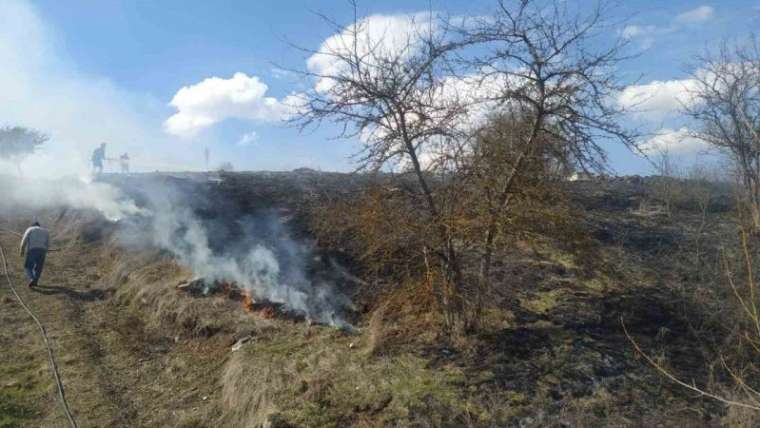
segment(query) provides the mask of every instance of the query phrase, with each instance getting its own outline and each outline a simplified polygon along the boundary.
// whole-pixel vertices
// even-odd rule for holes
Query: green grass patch
[[[535,313],[539,313],[543,314],[548,312],[554,308],[559,304],[562,295],[565,291],[561,289],[550,290],[550,291],[534,293],[530,298],[521,299],[521,306]]]
[[[28,391],[21,387],[14,386],[12,387],[0,387],[0,428],[18,427],[35,418],[36,415],[31,404]]]
[[[23,426],[28,426],[30,422],[39,416],[35,406],[36,401],[47,393],[47,383],[40,381],[39,367],[33,360],[24,362],[8,362],[0,365],[0,428]]]

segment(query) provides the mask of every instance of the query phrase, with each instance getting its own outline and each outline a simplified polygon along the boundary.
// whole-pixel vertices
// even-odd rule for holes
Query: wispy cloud
[[[256,142],[258,138],[258,134],[254,131],[250,131],[250,132],[243,134],[240,138],[237,143],[237,145],[243,147],[247,147],[251,145],[255,142]]]
[[[669,25],[661,26],[649,24],[635,24],[626,26],[621,32],[621,36],[627,39],[632,40],[637,39],[642,49],[647,49],[653,46],[658,37],[676,32],[681,30],[687,25],[706,22],[714,18],[715,12],[711,6],[700,6],[679,14],[673,17]]]
[[[703,5],[694,9],[687,11],[676,16],[674,20],[675,23],[684,24],[706,22],[714,17],[714,9],[709,6]]]

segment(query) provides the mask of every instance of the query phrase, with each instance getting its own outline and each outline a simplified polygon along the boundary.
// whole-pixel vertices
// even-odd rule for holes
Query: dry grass
[[[381,305],[373,311],[368,323],[367,332],[367,352],[371,355],[381,355],[386,349],[388,338],[385,318],[387,309],[387,303]]]
[[[313,328],[306,330],[301,326],[283,327],[257,338],[250,344],[230,357],[221,381],[223,385],[223,401],[226,411],[225,422],[231,426],[260,426],[271,420],[286,421],[294,426],[386,426],[409,420],[440,422],[459,420],[466,411],[457,386],[464,373],[452,367],[435,370],[428,368],[425,359],[406,354],[391,356],[374,356],[364,352],[369,342],[368,335],[348,336],[331,329]]]
[[[760,413],[756,410],[733,406],[727,408],[727,412],[722,421],[727,427],[740,428],[754,428],[760,426]],[[729,399],[735,401],[740,401],[746,398],[745,394],[728,393],[724,395]]]
[[[589,374],[597,361],[626,352],[623,344],[610,340],[614,329],[591,317],[601,306],[588,306],[588,323],[596,329],[593,339],[582,330],[563,330],[557,314],[578,316],[579,308],[590,299],[602,298],[627,288],[630,292],[638,282],[654,283],[641,262],[621,247],[605,248],[604,257],[615,261],[613,277],[597,266],[602,258],[572,251],[553,240],[521,238],[523,254],[504,263],[503,298],[494,300],[486,315],[495,321],[483,324],[496,334],[491,338],[457,337],[445,342],[435,335],[441,325],[429,284],[414,275],[400,277],[366,303],[372,314],[360,321],[361,332],[354,337],[323,327],[312,327],[280,320],[269,321],[255,320],[239,308],[237,303],[221,297],[195,298],[175,291],[175,285],[193,274],[155,253],[127,253],[111,245],[82,244],[82,251],[97,253],[98,285],[115,291],[113,302],[145,323],[146,329],[182,339],[177,347],[186,346],[184,359],[167,362],[167,368],[185,376],[196,373],[219,391],[216,407],[207,413],[178,413],[175,423],[181,426],[379,426],[642,426],[635,413],[649,414],[646,426],[655,426],[666,418],[663,409],[676,408],[688,400],[651,387],[655,374],[645,378],[643,364],[632,365],[618,381],[624,386],[597,386],[577,397],[552,398],[548,391],[581,375],[605,381],[604,375]],[[244,330],[254,338],[239,351],[229,353],[229,344],[222,341]],[[732,410],[724,419],[730,426],[755,426],[753,416]],[[198,365],[195,357],[213,354],[217,365]],[[75,227],[61,229],[71,241],[83,242]],[[525,314],[542,319],[526,325]],[[466,353],[483,345],[485,352]],[[507,301],[525,303],[507,307]],[[583,366],[577,363],[584,352]],[[571,297],[573,305],[563,304]]]

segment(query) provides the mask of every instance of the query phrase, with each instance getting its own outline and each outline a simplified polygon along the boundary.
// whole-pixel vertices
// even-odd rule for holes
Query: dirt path
[[[100,338],[92,334],[92,318],[88,316],[102,300],[102,294],[87,289],[89,285],[87,268],[81,263],[87,260],[71,256],[69,251],[49,253],[43,278],[38,289],[29,290],[22,272],[21,260],[15,252],[17,243],[6,235],[1,241],[8,254],[12,280],[20,294],[46,327],[60,367],[61,376],[73,411],[81,426],[105,426],[128,422],[123,409],[130,406],[120,394],[112,372],[102,361]],[[4,346],[0,350],[0,361],[6,361],[4,371],[11,376],[2,385],[6,395],[18,402],[18,421],[8,422],[11,426],[15,424],[34,426],[67,426],[58,399],[42,341],[32,322],[6,287],[3,291],[1,315],[3,328],[0,332]]]
[[[197,352],[192,345],[149,334],[139,319],[111,299],[114,291],[103,287],[97,264],[97,249],[82,245],[49,254],[40,287],[30,290],[27,286],[22,270],[15,236],[2,235],[0,241],[8,254],[12,279],[18,291],[46,327],[57,359],[71,409],[81,427],[142,426],[176,425],[178,418],[186,418],[194,413],[205,413],[202,408],[215,405],[212,377],[223,360],[217,352]],[[17,302],[6,285],[0,288],[0,427],[11,426],[64,427],[67,423],[59,402],[42,340],[32,321]],[[207,369],[191,377],[186,375],[195,371],[199,365]]]

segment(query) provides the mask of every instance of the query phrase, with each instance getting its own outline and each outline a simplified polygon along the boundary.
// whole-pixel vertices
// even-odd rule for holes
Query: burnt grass
[[[690,201],[681,201],[672,214],[639,212],[644,202],[658,202],[653,190],[661,177],[627,177],[567,183],[579,226],[590,241],[580,250],[573,250],[565,236],[552,237],[538,250],[507,252],[497,275],[504,284],[493,297],[496,309],[509,319],[459,342],[437,335],[432,339],[400,338],[395,346],[391,340],[385,355],[415,354],[428,361],[428,369],[460,368],[465,376],[450,386],[460,395],[478,403],[490,416],[475,418],[453,415],[450,424],[505,424],[509,426],[576,426],[579,419],[589,426],[641,426],[651,424],[709,426],[719,424],[726,409],[711,400],[702,399],[663,378],[636,353],[622,326],[643,349],[683,379],[703,386],[716,376],[706,370],[717,354],[715,347],[707,345],[699,308],[685,307],[682,290],[688,271],[677,259],[689,256],[688,242],[698,212]],[[162,182],[199,196],[196,214],[228,224],[238,215],[264,212],[273,213],[300,237],[309,237],[307,208],[325,195],[350,195],[361,190],[368,178],[349,174],[331,174],[305,170],[288,173],[225,173],[215,176],[189,174],[122,177],[113,176],[106,179],[140,200],[140,189]],[[713,184],[709,216],[714,221],[713,234],[727,227],[731,208],[730,190]],[[448,413],[432,399],[426,404],[411,413]],[[361,276],[361,266],[351,265],[351,255],[332,254]],[[362,290],[343,283],[346,292],[361,300]],[[352,319],[361,326],[370,313],[358,313]],[[341,415],[341,422],[357,421],[349,415]],[[491,396],[498,404],[483,404]],[[510,408],[506,412],[488,406]],[[693,325],[701,324],[698,336]]]
[[[376,381],[380,392],[355,405],[359,393],[339,384],[348,382],[339,371],[322,376],[299,373],[302,378],[277,389],[251,382],[250,387],[271,393],[276,409],[266,418],[270,426],[506,426],[510,427],[641,426],[725,426],[726,407],[687,391],[664,378],[639,355],[623,331],[623,325],[641,348],[683,380],[701,386],[730,381],[726,374],[707,370],[719,355],[722,331],[698,301],[691,300],[690,289],[703,285],[689,262],[700,213],[689,200],[679,200],[671,215],[641,210],[641,206],[662,203],[654,190],[664,177],[626,177],[565,183],[575,214],[573,221],[583,237],[570,233],[517,243],[504,251],[495,265],[497,283],[491,295],[486,324],[480,332],[459,338],[433,332],[413,317],[396,318],[383,324],[388,337],[379,353],[359,354],[369,340],[369,320],[379,304],[375,290],[370,293],[357,283],[335,279],[336,287],[353,298],[359,310],[347,316],[359,329],[356,336],[308,329],[300,319],[268,319],[264,333],[255,333],[247,350],[251,367],[264,360],[291,359],[296,367],[316,352],[345,353],[349,342],[356,355],[345,361],[367,367],[367,382]],[[293,172],[207,173],[105,175],[102,180],[117,186],[141,205],[150,205],[150,193],[159,187],[177,194],[215,233],[214,249],[243,231],[235,226],[240,217],[264,217],[282,223],[297,239],[314,239],[309,226],[312,207],[329,194],[333,199],[358,193],[371,178],[359,175],[298,170]],[[141,317],[156,309],[148,306],[115,323],[119,337],[129,337],[130,352],[148,360],[157,346],[161,355],[174,355],[175,349],[205,350],[215,369],[206,369],[205,379],[220,377],[217,366],[228,347],[251,328],[212,327],[186,343],[146,327]],[[708,227],[702,231],[705,259],[716,256],[720,242],[733,236],[731,190],[713,184]],[[330,279],[331,260],[336,260],[361,279],[365,270],[348,254],[320,248],[317,240],[317,252],[308,274]],[[92,220],[80,226],[79,240],[95,248],[119,233],[119,228],[141,226]],[[48,297],[65,297],[73,301],[110,304],[114,289],[72,290],[40,289]],[[213,409],[187,426],[237,426],[223,415],[234,413],[218,401],[209,402]],[[427,386],[403,391],[379,384],[419,374]],[[408,357],[421,362],[417,372],[398,375],[391,368]],[[198,301],[218,299],[220,293],[177,293],[177,298]],[[391,366],[384,374],[392,379],[372,378],[371,368]],[[35,411],[23,401],[11,414]],[[239,296],[232,295],[228,307],[241,311]],[[137,404],[122,407],[139,415]],[[200,313],[195,321],[220,313]],[[118,416],[124,420],[138,418],[131,414]],[[142,344],[142,336],[154,338]],[[305,353],[300,358],[292,349]]]

